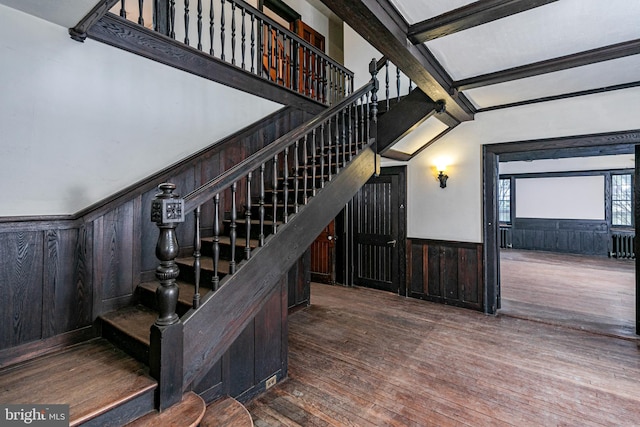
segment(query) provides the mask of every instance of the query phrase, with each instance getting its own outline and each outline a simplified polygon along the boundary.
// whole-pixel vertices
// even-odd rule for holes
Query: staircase
[[[183,212],[192,223],[178,225],[161,217],[155,219],[161,229],[157,253],[163,261],[155,272],[161,280],[146,281],[137,287],[135,304],[99,316],[101,338],[0,370],[0,402],[28,401],[28,397],[37,396],[39,401],[70,404],[70,425],[104,426],[143,425],[173,425],[177,418],[184,425],[251,425],[250,417],[240,404],[286,376],[286,274],[323,228],[331,221],[374,172],[378,161],[373,145],[377,140],[377,68],[372,66],[373,81],[356,91],[346,89],[352,77],[334,70],[335,83],[317,80],[315,93],[328,93],[310,101],[332,105],[316,117],[180,199],[171,185],[162,185],[157,201],[184,202]],[[253,380],[248,391],[228,385],[220,377],[230,373],[234,384],[242,382],[245,372],[232,364],[244,357],[255,357]],[[180,241],[183,252],[172,246],[176,227],[195,230],[191,241]],[[98,28],[112,28],[124,24],[120,18],[107,16],[88,35],[97,39]],[[278,349],[257,347],[260,340],[265,343],[278,342]],[[290,45],[297,49],[300,41],[294,38]],[[311,78],[303,74],[291,82]],[[285,87],[284,92],[295,91],[296,87]],[[342,93],[350,93],[349,98],[341,100]],[[247,348],[255,354],[243,356]]]

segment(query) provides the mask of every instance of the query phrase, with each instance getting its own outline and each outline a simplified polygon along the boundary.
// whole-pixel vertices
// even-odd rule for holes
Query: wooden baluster
[[[285,147],[283,157],[283,201],[284,207],[283,218],[283,222],[286,224],[288,221],[288,207],[289,191],[288,193],[289,184],[288,180],[289,178],[288,157],[289,151],[289,147]]]
[[[264,231],[265,209],[265,165],[263,162],[260,167],[260,183],[259,206],[259,244],[261,247],[264,246],[264,238],[265,240]]]
[[[350,162],[353,158],[353,151],[354,153],[353,142],[352,123],[354,119],[353,114],[354,105],[353,103],[348,106],[348,138],[349,156],[349,160]]]
[[[272,29],[270,24],[267,24],[267,37],[268,35],[267,46],[268,50],[267,54],[268,66],[266,72],[267,70],[268,80],[272,80],[271,74],[271,70],[273,67],[273,34]]]
[[[335,101],[335,88],[336,84],[334,80],[334,67],[330,62],[329,65],[329,72],[330,86],[329,105],[333,105]]]
[[[170,0],[170,9],[169,18],[170,34],[169,34],[172,39],[175,39],[175,0]]]
[[[357,101],[355,101],[353,105],[353,117],[354,133],[354,137],[353,141],[356,154],[358,153],[358,144],[360,136],[359,129],[359,106]]]
[[[328,104],[328,97],[327,90],[328,84],[327,69],[326,65],[327,63],[326,59],[322,58],[321,63],[322,61],[322,79],[321,83],[322,89],[321,88],[322,96],[322,101],[324,104]]]
[[[160,262],[155,273],[156,277],[160,283],[156,290],[156,298],[158,314],[155,324],[159,326],[168,326],[178,322],[179,318],[176,312],[179,290],[176,280],[179,274],[179,269],[175,261],[179,253],[179,247],[175,231],[178,222],[182,222],[184,218],[183,213],[184,201],[174,194],[175,184],[169,183],[164,183],[157,186],[160,192],[156,194],[152,203],[151,214],[151,221],[156,223],[159,229],[159,235],[156,247],[156,256]]]
[[[138,7],[139,11],[138,24],[144,26],[143,11],[143,0],[138,0]]]
[[[334,139],[335,149],[335,174],[338,174],[340,170],[340,129],[339,122],[340,112],[334,116],[335,120],[335,127],[334,125],[335,131]]]
[[[342,136],[342,151],[343,161],[342,166],[346,165],[347,161],[347,129],[346,116],[347,108],[342,109],[342,125],[341,130]]]
[[[185,32],[185,36],[184,43],[188,45],[189,45],[189,0],[184,0],[184,14]]]
[[[367,92],[366,97],[367,95],[366,110],[365,128],[366,136],[366,141],[365,146],[368,146],[370,141],[370,92]]]
[[[252,172],[249,172],[246,179],[246,199],[245,210],[246,231],[245,254],[245,259],[250,259],[251,253],[251,247],[250,243],[251,235],[251,210],[252,206],[251,197],[251,192]]]
[[[209,51],[210,55],[214,56],[215,49],[214,48],[214,18],[215,20],[214,7],[213,0],[210,0],[210,9],[209,16],[210,20],[209,27],[210,49]]]
[[[119,11],[120,16],[126,19],[126,15],[125,0],[121,0],[121,4],[120,13]]]
[[[199,306],[200,298],[199,287],[200,289],[201,267],[201,243],[200,224],[201,206],[198,206],[194,212],[195,225],[194,242],[194,250],[193,254],[194,262],[193,266],[194,270],[194,284],[195,288],[192,306],[196,310]]]
[[[300,93],[300,67],[301,69],[300,56],[301,48],[299,43],[296,39],[293,42],[293,53],[292,57],[294,66],[293,67],[293,77],[292,75],[293,90]]]
[[[366,107],[367,97],[363,95],[361,98],[360,109],[360,140],[361,146],[360,144],[360,149],[368,144],[367,135],[365,125],[365,111]]]
[[[308,73],[308,50],[306,46],[303,46],[303,65],[301,78],[302,84],[301,94],[308,95],[308,90],[306,84],[306,73]]]
[[[389,108],[390,89],[389,84],[389,73],[390,61],[386,59],[385,64],[385,81],[386,109],[388,112]]]
[[[294,212],[297,213],[299,212],[299,140],[296,140],[294,144],[294,161],[293,159],[294,167]],[[305,143],[306,141],[306,134],[305,136]]]
[[[241,57],[242,55],[241,62],[241,68],[244,70],[246,67],[245,63],[246,49],[246,27],[245,22],[246,16],[246,12],[244,8],[242,8],[241,17],[242,22],[241,23]]]
[[[153,5],[152,22],[152,26],[153,30],[157,32],[162,32],[160,31],[159,22],[159,16],[160,0],[154,0]]]
[[[276,82],[283,82],[283,78],[281,70],[282,59],[281,56],[281,50],[279,44],[279,37],[280,33],[278,27],[275,30],[275,37],[274,41],[275,45],[275,54],[276,78]]]
[[[396,65],[396,80],[397,98],[397,102],[401,101],[400,100],[400,96],[401,82],[400,78],[401,78],[400,74],[400,70]]]
[[[221,50],[221,54],[220,59],[224,61],[225,59],[225,0],[221,0]]]
[[[202,25],[203,27],[202,20],[202,0],[198,0],[197,7],[197,25],[198,39],[197,48],[198,50],[202,50]]]
[[[275,234],[277,231],[277,226],[276,222],[277,220],[277,202],[278,198],[277,196],[278,188],[277,190],[278,184],[278,154],[275,154],[273,160],[273,167],[272,200],[273,224],[273,233]]]
[[[219,275],[220,241],[220,198],[219,194],[215,194],[213,202],[214,202],[213,236],[212,251],[213,268],[212,287],[213,292],[218,290],[220,280]]]
[[[327,139],[328,169],[328,181],[332,181],[332,145],[331,147],[333,137],[332,130],[332,119],[327,120],[327,133],[326,137]]]
[[[262,20],[258,18],[257,23],[257,32],[258,38],[257,42],[258,48],[258,54],[256,58],[256,64],[257,72],[258,76],[263,77],[263,69],[264,47],[264,39],[263,41],[264,33],[264,28]]]
[[[255,17],[252,13],[251,16],[251,25],[250,46],[251,66],[251,74],[255,73]],[[260,61],[257,62],[260,63]]]
[[[312,97],[313,97],[312,84],[312,65],[313,57],[314,53],[313,50],[309,49],[309,58],[307,62],[307,77],[306,84],[307,92],[307,96]]]
[[[308,135],[305,135],[303,145],[303,154],[302,152],[303,160],[303,205],[306,205],[308,202],[308,183],[309,173],[308,169],[309,165],[308,154],[309,150],[308,149]],[[312,132],[312,140],[315,136],[315,128]]]
[[[325,167],[325,160],[324,155],[325,157],[324,148],[324,133],[325,123],[322,123],[320,127],[320,148],[319,152],[320,162],[320,172],[321,188],[324,188],[324,184],[325,180],[324,181]]]
[[[312,132],[312,146],[311,150],[312,156],[312,160],[311,164],[312,168],[312,183],[311,181],[312,189],[312,196],[316,196],[316,187],[317,173],[316,169],[317,165],[316,156],[317,151],[316,150],[317,147],[316,142],[317,130],[315,127]]]
[[[232,54],[231,64],[234,65],[236,64],[236,54],[235,56],[236,50],[236,16],[235,12],[236,8],[236,4],[233,0],[231,3],[231,56]]]
[[[320,70],[318,69],[320,62],[320,57],[316,54],[313,59],[313,95],[314,93],[313,99],[318,100],[319,102],[320,98],[319,86],[320,76]]]
[[[230,222],[230,234],[231,258],[229,264],[229,273],[234,275],[236,268],[236,263],[235,258],[237,235],[237,211],[236,204],[237,186],[237,182],[234,182],[231,186],[231,199]]]

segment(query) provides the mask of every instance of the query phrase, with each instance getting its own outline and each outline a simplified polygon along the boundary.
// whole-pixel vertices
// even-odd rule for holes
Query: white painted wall
[[[640,129],[640,88],[622,90],[477,114],[474,121],[463,123],[421,153],[408,163],[408,237],[481,242],[483,226],[482,209],[482,148],[484,144],[627,130]],[[446,189],[440,189],[435,179],[433,165],[441,158],[448,159],[449,165],[448,169],[449,181]]]
[[[354,72],[354,88],[358,88],[364,85],[371,79],[371,75],[369,71],[369,64],[372,59],[378,60],[384,56],[350,27],[345,22],[344,27],[344,43],[345,59],[344,66]],[[393,98],[397,96],[397,92],[396,79],[397,69],[395,65],[390,64],[389,69],[389,97]],[[386,97],[386,70],[384,67],[378,74],[380,88],[378,94],[379,102],[383,102]],[[402,96],[408,94],[409,79],[401,72],[400,83],[401,81],[400,92]]]
[[[591,176],[526,178],[516,179],[515,189],[517,193],[516,197],[515,218],[569,219],[584,220],[605,220],[605,180],[603,175]]]
[[[140,180],[278,109],[279,105],[191,75],[91,40],[81,43],[70,40],[66,28],[4,6],[0,6],[0,122],[0,178],[12,193],[0,208],[0,216],[72,214]]]

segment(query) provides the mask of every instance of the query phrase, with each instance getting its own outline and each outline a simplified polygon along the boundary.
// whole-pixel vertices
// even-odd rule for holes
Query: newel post
[[[174,193],[176,186],[170,183],[159,184],[159,191],[152,203],[151,214],[151,220],[157,224],[160,231],[156,248],[156,255],[160,262],[156,270],[156,277],[160,283],[156,291],[156,303],[159,314],[150,331],[150,349],[149,358],[150,374],[159,382],[156,391],[156,406],[159,410],[163,410],[180,401],[182,396],[183,380],[183,325],[176,312],[179,290],[175,280],[179,274],[179,269],[175,261],[178,255],[179,249],[175,231],[177,224],[184,221],[184,200]]]
[[[369,64],[369,69],[373,82],[373,88],[371,89],[370,122],[369,137],[374,139],[373,150],[375,154],[374,160],[375,176],[379,175],[378,147],[377,136],[377,125],[378,103],[377,93],[379,89],[379,82],[377,78],[378,69],[377,68],[377,62],[374,57]]]

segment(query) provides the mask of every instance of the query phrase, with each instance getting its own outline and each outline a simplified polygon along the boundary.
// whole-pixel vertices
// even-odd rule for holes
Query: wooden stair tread
[[[201,259],[201,269],[206,270],[213,271],[213,260],[211,257],[203,256]],[[228,274],[229,270],[229,260],[219,259],[218,269],[219,273]],[[186,265],[192,267],[194,263],[194,257],[187,257],[175,260],[179,264]]]
[[[23,363],[0,370],[0,401],[4,404],[32,402],[41,402],[51,404],[70,404],[70,425],[74,426],[87,421],[145,393],[154,391],[158,383],[147,375],[146,367],[104,339],[97,339],[48,355],[36,358]]]
[[[153,427],[164,426],[197,427],[205,415],[206,407],[204,400],[195,393],[189,392],[184,395],[181,402],[165,410],[161,413],[155,412],[150,413],[126,425],[126,427]]]
[[[182,281],[176,281],[179,287],[179,302],[186,305],[192,305],[193,301],[193,297],[195,293],[195,286],[190,283]],[[160,284],[156,281],[152,282],[148,282],[142,283],[138,286],[143,289],[150,292],[154,293],[159,285]],[[200,294],[202,298],[206,293],[210,291],[210,288],[202,285],[201,283],[200,290]]]
[[[219,238],[219,243],[222,244],[230,245],[230,236],[220,235]],[[244,248],[246,243],[246,238],[237,238],[236,243],[236,247],[240,247]],[[252,249],[259,246],[259,241],[256,239],[250,239],[250,246]],[[202,238],[202,242],[213,243],[213,237],[206,237]]]
[[[202,427],[253,427],[253,421],[251,415],[245,407],[235,399],[229,397],[225,397],[209,405],[203,418],[200,425]]]
[[[130,336],[147,346],[150,344],[150,328],[155,321],[158,315],[154,310],[142,305],[138,305],[128,307],[101,315],[101,319],[121,331],[125,331]]]

